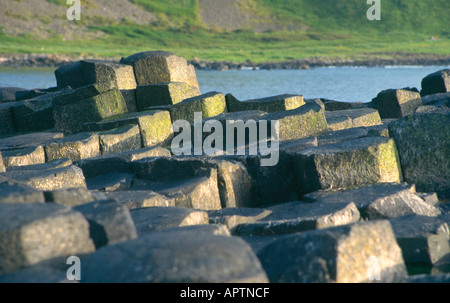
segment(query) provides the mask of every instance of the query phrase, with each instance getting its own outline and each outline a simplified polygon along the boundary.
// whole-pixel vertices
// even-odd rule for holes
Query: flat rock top
[[[361,149],[369,148],[369,147],[387,143],[392,139],[384,137],[364,137],[357,139],[319,146],[300,150],[297,154],[307,155],[308,156],[316,154],[337,154],[356,150]]]
[[[0,139],[0,150],[7,150],[23,148],[36,146],[44,144],[51,141],[55,139],[61,138],[65,137],[63,133],[55,132],[41,132],[37,133],[33,133],[22,135],[11,137]]]

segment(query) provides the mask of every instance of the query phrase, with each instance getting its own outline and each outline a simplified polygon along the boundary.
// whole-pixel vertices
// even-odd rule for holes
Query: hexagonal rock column
[[[299,95],[289,95],[289,94],[273,96],[271,97],[241,101],[237,99],[231,94],[226,94],[226,100],[229,112],[251,111],[255,110],[262,111],[269,113],[280,111],[292,110],[297,108],[305,104],[303,96]]]
[[[11,103],[0,103],[0,136],[13,134],[16,130],[14,124],[13,108],[18,106],[18,104],[14,102],[9,102]]]
[[[58,87],[60,88],[69,86],[75,89],[88,85],[108,81],[112,81],[118,89],[132,89],[136,88],[136,83],[133,68],[128,65],[114,63],[98,60],[82,60],[62,66],[55,70],[55,75]]]
[[[187,64],[187,60],[172,53],[164,51],[149,51],[147,52],[137,53],[126,58],[122,58],[121,63],[133,66],[137,84],[138,86],[166,82],[183,82],[198,88],[197,78],[193,66]]]
[[[366,108],[356,109],[329,112],[325,112],[326,119],[329,127],[334,131],[358,127],[366,127],[378,125],[381,125],[382,123],[380,116],[377,110]]]
[[[306,138],[327,131],[327,122],[324,113],[323,104],[319,101],[317,102],[314,100],[296,109],[287,111],[281,111],[273,113],[269,113],[258,120],[273,121],[278,121],[279,128],[278,136],[278,140],[282,141]]]
[[[359,223],[307,232],[279,239],[259,251],[258,256],[271,282],[276,283],[309,283],[313,282],[324,283],[334,282],[341,283],[380,282],[402,282],[407,276],[406,268],[402,256],[401,250],[397,243],[390,224],[386,221],[374,221],[370,222]]]
[[[4,177],[0,176],[0,203],[45,203],[44,193],[42,191],[38,191],[29,186]]]
[[[138,125],[141,134],[142,146],[147,147],[159,144],[162,145],[170,143],[173,137],[173,132],[171,119],[169,111],[155,110],[151,110],[143,112],[126,114],[111,118],[105,121],[90,123],[86,123],[84,126],[84,130],[89,132],[96,131],[103,131],[110,130],[127,125]]]
[[[169,83],[160,83],[148,85],[140,86],[137,87],[136,92],[137,108],[141,111],[153,106],[167,105],[171,105],[179,103],[186,99],[198,96],[200,95],[200,90],[196,87],[190,86],[189,84],[180,82],[173,82]]]
[[[98,133],[99,137],[100,149],[102,155],[112,154],[117,153],[124,152],[141,148],[142,141],[141,138],[140,130],[138,125],[126,125],[119,128],[111,130]]]
[[[77,161],[83,159],[95,157],[100,155],[99,138],[96,134],[81,133],[63,138],[53,140],[53,142],[46,145],[44,149],[45,149],[46,158],[48,162],[59,159],[70,159],[73,161]]]
[[[296,233],[316,229],[320,229],[337,226],[344,225],[351,223],[358,222],[360,218],[360,214],[354,203],[350,203],[320,204],[310,204],[302,202],[291,202],[282,204],[267,208],[271,214],[255,222],[239,224],[233,228],[233,234],[248,236],[273,235]]]
[[[404,260],[406,264],[426,264],[431,265],[439,262],[444,257],[450,254],[449,239],[450,234],[449,227],[447,223],[437,218],[421,216],[407,216],[388,220],[391,224],[398,243],[402,250]]]
[[[38,190],[47,191],[84,187],[86,187],[85,179],[82,170],[68,162],[59,160],[55,160],[48,163],[28,166],[24,167],[11,167],[5,175],[14,180],[25,183]]]
[[[149,208],[136,209],[131,211],[131,215],[136,226],[137,230],[140,235],[150,232],[165,229],[176,227],[196,225],[205,225],[209,223],[209,219],[208,215],[205,211],[189,209],[178,207],[147,207]]]
[[[99,83],[109,81],[113,81],[116,85],[119,90],[135,89],[137,87],[133,69],[130,65],[113,63],[105,61],[97,60],[81,60],[81,66],[82,72],[87,85],[90,84]]]
[[[376,220],[381,219],[392,218],[415,215],[435,217],[442,213],[437,208],[428,204],[412,191],[412,187],[405,184],[387,184],[378,184],[350,190],[323,191],[319,191],[303,196],[303,200],[310,202],[314,202],[314,205],[321,204],[332,204],[350,201],[354,202],[361,213],[361,216],[365,219]]]
[[[129,209],[118,202],[114,200],[102,200],[74,207],[73,210],[81,212],[89,222],[90,226],[90,234],[97,249],[103,246],[110,245],[137,238],[137,230],[130,213]]]
[[[93,254],[81,258],[81,270],[84,282],[150,282],[193,283],[197,282],[210,283],[238,282],[259,283],[269,282],[257,257],[247,243],[237,237],[221,236],[213,235],[209,232],[175,230],[150,233],[137,239],[102,248]],[[103,264],[100,268],[97,264]]]
[[[77,255],[93,252],[95,248],[89,236],[89,225],[86,219],[79,213],[67,207],[54,204],[0,204],[0,237],[1,241],[0,250],[0,273],[10,272],[42,261],[58,257]]]
[[[422,87],[421,94],[423,96],[435,94],[439,93],[443,93],[450,92],[450,69],[444,69],[428,75],[422,79],[422,84],[421,82]]]
[[[430,113],[421,114],[417,114],[411,117],[407,117],[390,124],[389,129],[391,136],[395,139],[398,149],[402,168],[405,181],[412,184],[416,184],[418,191],[427,192],[436,192],[442,198],[450,198],[450,160],[449,156],[450,146],[450,111],[443,108]]]
[[[225,97],[222,93],[215,92],[211,92],[206,94],[200,95],[192,98],[186,99],[181,102],[169,107],[171,115],[172,122],[179,120],[185,120],[191,123],[194,123],[194,113],[198,112],[202,113],[202,118],[204,119],[216,116],[227,112],[227,108],[226,104]]]
[[[31,147],[20,149],[14,150],[10,150],[2,151],[1,153],[3,157],[3,161],[6,167],[19,166],[25,166],[30,165],[41,164],[46,162],[44,149],[43,146],[37,146],[35,147]]]
[[[393,139],[381,137],[368,137],[354,140],[304,149],[296,153],[293,157],[294,166],[297,179],[297,189],[300,195],[322,189],[345,188],[375,183],[400,182],[402,179],[400,164],[396,147]]]
[[[83,123],[100,121],[111,116],[122,114],[127,112],[127,105],[122,95],[113,82],[104,82],[83,87],[66,94],[55,97],[53,101],[53,115],[55,122],[55,129],[66,132],[72,133],[81,132]]]
[[[382,119],[395,118],[401,118],[413,114],[416,109],[423,104],[421,98],[420,93],[407,90],[400,90],[390,89],[380,92],[371,102],[370,106],[378,110],[379,114]]]

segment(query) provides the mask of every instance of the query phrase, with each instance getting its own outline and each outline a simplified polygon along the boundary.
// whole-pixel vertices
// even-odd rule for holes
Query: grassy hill
[[[190,59],[195,58],[243,62],[250,59],[255,62],[268,61],[278,61],[310,58],[315,56],[348,58],[374,56],[389,57],[397,53],[450,55],[450,0],[381,0],[381,21],[368,21],[365,14],[370,6],[363,0],[204,0],[82,0],[81,21],[67,21],[66,16],[66,0],[2,0],[2,10],[0,14],[0,54],[32,53],[55,53],[79,56],[114,57],[127,56],[138,51],[161,49],[171,51]],[[438,36],[438,41],[431,41],[430,36]]]

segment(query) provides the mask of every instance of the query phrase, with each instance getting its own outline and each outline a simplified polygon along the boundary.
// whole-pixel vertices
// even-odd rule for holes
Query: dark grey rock
[[[197,282],[210,283],[239,282],[263,283],[268,281],[259,261],[249,246],[241,239],[234,237],[212,235],[208,233],[201,233],[194,231],[184,231],[166,232],[162,231],[150,234],[137,239],[102,248],[93,254],[81,259],[81,270],[84,275],[83,282],[120,282],[135,283],[150,282],[193,283]],[[105,264],[100,268],[97,264]],[[107,264],[103,260],[108,260]]]
[[[55,204],[14,204],[2,203],[0,206],[0,237],[1,241],[0,250],[0,273],[6,273],[14,271],[26,266],[35,264],[41,261],[57,257],[74,255],[92,252],[95,248],[89,236],[89,227],[88,223],[80,213],[76,212],[69,208]]]
[[[448,156],[450,152],[450,111],[444,111],[425,114],[417,114],[412,117],[407,117],[390,124],[389,129],[391,136],[395,139],[399,154],[404,178],[406,182],[416,184],[418,191],[425,192],[437,192],[438,196],[444,198],[450,197],[450,159]]]
[[[83,127],[83,123],[90,122],[96,122],[117,115],[122,114],[127,112],[127,105],[120,92],[112,83],[105,82],[103,83],[95,84],[79,88],[66,94],[60,95],[53,99],[53,116],[55,123],[55,129],[70,133],[76,133],[82,131]]]
[[[229,112],[252,111],[262,111],[270,113],[274,112],[291,110],[295,109],[304,105],[305,103],[303,96],[299,95],[292,95],[286,94],[257,99],[242,101],[237,100],[233,95],[227,93],[226,99],[228,110]]]
[[[73,165],[66,165],[63,160],[56,160],[48,163],[28,166],[24,168],[14,168],[9,169],[5,176],[17,181],[25,183],[38,190],[49,191],[73,188],[86,187],[84,175],[81,169]]]
[[[450,69],[444,69],[428,75],[422,79],[422,86],[421,95],[424,96],[440,93],[450,92]]]
[[[80,60],[66,65],[64,65],[55,70],[55,75],[58,87],[61,88],[69,86],[73,88],[76,88],[84,86],[88,84],[83,75]]]
[[[44,149],[45,149],[46,158],[47,162],[59,159],[63,159],[67,158],[73,161],[77,161],[83,159],[96,157],[100,155],[99,140],[99,136],[96,134],[82,133],[74,135],[52,140],[52,142],[45,145]]]
[[[16,101],[16,92],[25,91],[27,91],[27,89],[14,87],[1,87],[0,90],[0,103],[3,103]]]
[[[137,89],[121,89],[120,91],[126,103],[127,108],[127,112],[131,113],[133,112],[137,112],[136,90]]]
[[[140,111],[153,106],[170,105],[176,104],[181,102],[186,99],[198,96],[201,94],[197,87],[193,87],[186,83],[180,82],[168,82],[164,83],[160,83],[147,85],[138,86],[136,90],[137,106]]]
[[[169,111],[151,110],[137,113],[130,113],[123,115],[119,115],[99,122],[85,123],[83,126],[84,130],[89,132],[109,130],[127,125],[138,125],[141,133],[142,142],[142,146],[147,147],[149,146],[169,144],[173,137],[173,132],[171,119]]]
[[[348,188],[370,184],[378,183],[399,182],[402,180],[402,175],[397,151],[394,140],[382,137],[366,137],[348,141],[304,149],[296,153],[293,159],[297,183],[297,189],[299,194],[306,194],[321,189]]]
[[[197,79],[195,74],[195,70],[188,65],[186,59],[169,52],[163,51],[150,51],[148,52],[141,52],[122,59],[120,63],[133,66],[137,84],[138,86],[166,82],[181,82],[188,83],[189,85],[198,87]]]
[[[413,114],[416,108],[422,105],[421,95],[417,92],[405,90],[400,90],[390,89],[380,92],[371,102],[371,106],[379,111],[379,113],[382,119],[389,118],[401,118]]]
[[[429,95],[422,97],[422,102],[424,106],[431,106],[444,107],[442,106],[450,107],[450,92],[446,92],[448,93],[441,93]]]
[[[86,178],[91,178],[107,174],[114,173],[133,173],[132,163],[126,160],[120,158],[114,157],[111,155],[104,156],[95,158],[85,159],[75,162],[76,165],[82,169],[83,173]]]
[[[436,193],[416,193],[420,198],[424,200],[424,202],[432,206],[438,206],[436,205],[440,202],[439,201],[438,197]]]
[[[4,136],[11,135],[16,131],[14,123],[13,108],[19,106],[18,104],[14,103],[0,103],[0,136]]]
[[[176,207],[176,202],[174,198],[167,197],[150,190],[126,190],[128,191],[109,192],[103,193],[107,198],[116,200],[130,209],[136,209],[150,207]]]
[[[407,274],[405,265],[390,224],[386,221],[373,221],[307,232],[282,238],[271,243],[258,252],[258,256],[271,282],[293,283],[316,282],[322,283],[329,282],[345,283],[366,282],[401,282],[406,278]]]
[[[158,158],[141,160],[134,163],[134,170],[139,177],[145,179],[155,182],[159,182],[172,181],[195,177],[202,174],[203,170],[213,169],[217,171],[218,187],[222,207],[243,207],[252,205],[254,198],[253,180],[249,175],[244,165],[238,162],[232,161],[226,161],[222,159],[207,159],[199,157],[185,158],[170,158],[160,157]]]
[[[0,151],[9,150],[15,150],[23,148],[34,147],[41,145],[44,145],[55,139],[64,137],[64,133],[54,132],[49,131],[47,132],[40,132],[27,134],[16,136],[0,139]]]
[[[100,151],[102,155],[118,153],[138,149],[142,147],[141,136],[139,126],[135,125],[128,125],[115,129],[98,133],[100,146]]]
[[[257,221],[263,219],[272,213],[269,209],[247,208],[240,207],[238,208],[225,208],[218,210],[208,211],[209,219],[211,224],[221,224],[225,225],[230,229],[240,224],[256,222]]]
[[[411,276],[404,282],[407,283],[415,283],[413,284],[422,283],[434,283],[432,284],[441,283],[450,283],[450,274],[434,275],[428,275],[422,274],[424,275],[419,275]]]
[[[43,146],[39,145],[39,146],[23,148],[14,150],[6,150],[1,152],[3,159],[4,164],[6,167],[19,166],[26,166],[31,165],[42,164],[46,162],[45,154]]]
[[[16,130],[17,132],[21,132],[42,131],[52,129],[54,128],[53,112],[53,108],[52,97],[46,98],[39,98],[17,102],[16,106],[13,108],[13,112]]]
[[[133,185],[133,181],[135,176],[134,174],[122,173],[117,173],[113,172],[102,175],[97,176],[92,178],[86,179],[87,188],[90,190],[97,190],[109,192],[110,191],[121,191],[129,189]]]
[[[103,82],[110,81],[114,82],[118,89],[136,89],[136,82],[133,69],[131,66],[103,61],[101,60],[89,60],[84,60],[80,61],[80,67],[87,85],[88,84],[100,83]],[[72,81],[75,79],[72,77]]]
[[[308,102],[304,105],[298,108],[292,110],[270,113],[260,118],[260,120],[271,121],[278,121],[278,130],[277,139],[280,141],[299,139],[305,138],[326,132],[327,130],[327,123],[324,112],[324,105],[319,101],[315,100],[312,102]]]
[[[130,212],[139,235],[146,233],[169,228],[194,225],[205,225],[209,223],[208,213],[204,211],[189,209],[178,207],[147,207],[149,208],[135,209]]]
[[[36,190],[29,186],[12,180],[4,177],[0,176],[0,203],[32,203],[45,202],[45,200],[43,192]]]
[[[406,264],[416,263],[423,264],[434,264],[439,262],[442,258],[450,253],[449,241],[450,237],[450,230],[448,224],[438,218],[427,217],[423,216],[408,216],[389,220],[395,235],[397,242],[402,250],[403,258]]]
[[[58,190],[52,191],[48,191],[44,193],[46,202],[51,202],[70,207],[72,207],[88,203],[97,200],[97,199],[88,189],[84,188],[76,188],[72,189]]]
[[[190,225],[170,228],[164,229],[160,231],[170,232],[174,232],[178,231],[183,232],[187,231],[191,232],[206,233],[213,234],[211,235],[227,236],[231,237],[231,234],[229,229],[225,225],[221,224],[204,224],[200,225]]]
[[[325,105],[325,110],[328,111],[338,111],[354,109],[362,108],[367,107],[367,103],[357,102],[345,102],[332,100],[321,98],[320,97],[320,101]]]
[[[221,204],[218,186],[217,169],[212,168],[199,171],[198,172],[197,176],[180,180],[160,182],[144,181],[135,180],[133,187],[133,189],[140,190],[152,190],[171,199],[175,199],[175,205],[181,207],[208,210],[221,209]]]
[[[410,215],[418,215],[434,217],[438,216],[441,212],[436,208],[426,203],[411,191],[411,189],[408,185],[400,184],[379,184],[351,190],[341,191],[321,191],[309,194],[303,197],[305,201],[317,203],[323,203],[354,202],[361,213],[362,217],[368,219],[376,219],[393,218]]]
[[[233,234],[250,236],[275,235],[301,232],[316,229],[320,229],[337,226],[353,223],[359,221],[360,217],[359,212],[354,203],[317,204],[310,204],[302,202],[292,202],[290,203],[277,205],[269,208],[271,214],[255,222],[249,223],[243,223],[236,226],[232,229]]]
[[[32,266],[6,274],[0,275],[0,283],[69,283],[74,282],[67,280],[67,275],[65,271],[60,270],[49,267],[45,267],[40,265]]]
[[[90,228],[90,234],[97,249],[103,246],[116,244],[117,243],[137,238],[137,230],[129,210],[127,207],[114,200],[105,200],[103,201],[98,201],[74,207],[73,209],[83,214],[89,222]]]

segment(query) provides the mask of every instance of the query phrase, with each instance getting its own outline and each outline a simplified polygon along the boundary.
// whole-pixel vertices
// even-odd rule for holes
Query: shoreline
[[[356,58],[347,58],[337,57],[333,58],[325,57],[317,57],[277,62],[264,62],[258,63],[248,60],[245,62],[219,61],[201,60],[196,58],[187,61],[194,66],[198,70],[215,70],[219,71],[249,69],[270,70],[297,70],[321,67],[370,67],[393,66],[421,66],[450,65],[450,55],[444,56],[440,55],[418,54],[402,54],[383,54],[376,56],[363,56]],[[0,55],[0,68],[40,68],[56,68],[72,62],[84,59],[90,59],[90,57],[77,57],[53,54],[20,54],[18,55]],[[113,58],[101,58],[101,60],[118,63],[121,59]],[[390,58],[382,58],[387,55],[393,56]]]

